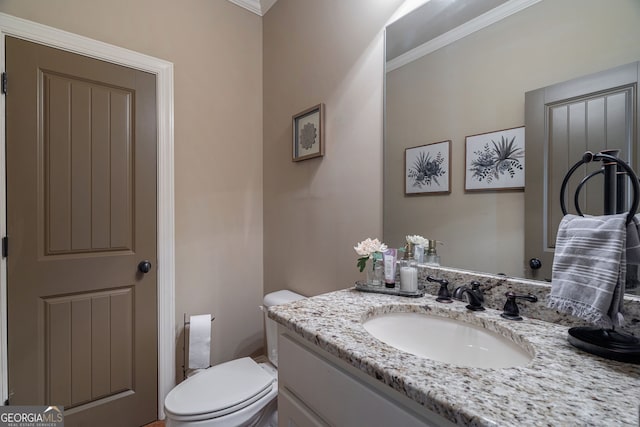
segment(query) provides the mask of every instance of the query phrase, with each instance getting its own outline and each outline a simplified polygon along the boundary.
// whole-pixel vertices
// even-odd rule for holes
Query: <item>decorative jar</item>
[[[377,253],[372,256],[371,262],[371,266],[366,269],[367,277],[367,284],[374,286],[382,286],[384,279],[384,264],[382,259],[381,254]]]

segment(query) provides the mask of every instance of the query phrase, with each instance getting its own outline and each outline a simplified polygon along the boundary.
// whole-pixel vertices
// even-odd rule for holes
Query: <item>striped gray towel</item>
[[[636,215],[627,227],[626,251],[627,257],[627,268],[625,286],[627,290],[638,288],[640,285],[640,215]]]
[[[566,215],[561,221],[557,235],[552,274],[552,289],[547,302],[548,307],[574,315],[596,325],[604,327],[619,326],[623,321],[621,313],[625,287],[627,248],[627,237],[626,214],[593,217],[584,217],[573,215]],[[640,254],[640,239],[637,239],[637,246],[632,255]]]

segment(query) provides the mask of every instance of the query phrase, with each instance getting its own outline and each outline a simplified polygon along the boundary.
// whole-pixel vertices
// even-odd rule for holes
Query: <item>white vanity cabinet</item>
[[[279,427],[354,426],[386,427],[391,426],[415,427],[422,426],[449,426],[453,424],[436,414],[427,410],[384,384],[376,384],[375,380],[317,347],[301,339],[281,328],[278,340],[278,368],[279,382],[278,411]]]

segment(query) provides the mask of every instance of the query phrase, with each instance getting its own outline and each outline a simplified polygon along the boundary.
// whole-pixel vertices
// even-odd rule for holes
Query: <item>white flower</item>
[[[367,239],[357,244],[354,248],[358,255],[362,257],[370,257],[376,252],[383,252],[387,249],[387,245],[381,242],[377,239],[373,239],[367,238]]]
[[[424,247],[428,247],[428,239],[425,238],[419,235],[409,235],[407,236],[406,237],[406,241],[409,243],[416,245],[420,245]]]

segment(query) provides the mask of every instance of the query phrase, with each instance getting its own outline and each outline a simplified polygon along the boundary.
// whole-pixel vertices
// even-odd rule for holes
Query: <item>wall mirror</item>
[[[640,4],[635,0],[619,0],[614,4],[597,0],[485,0],[479,1],[431,0],[388,26],[386,34],[383,239],[389,246],[402,246],[406,235],[417,234],[444,242],[438,249],[443,266],[543,280],[548,279],[532,272],[525,254],[525,193],[529,187],[526,182],[524,189],[493,189],[489,191],[465,191],[466,137],[521,127],[525,125],[525,93],[640,60]],[[405,149],[451,140],[451,191],[447,194],[405,194]],[[525,141],[525,153],[543,149],[536,141]],[[546,180],[542,172],[535,180]]]

